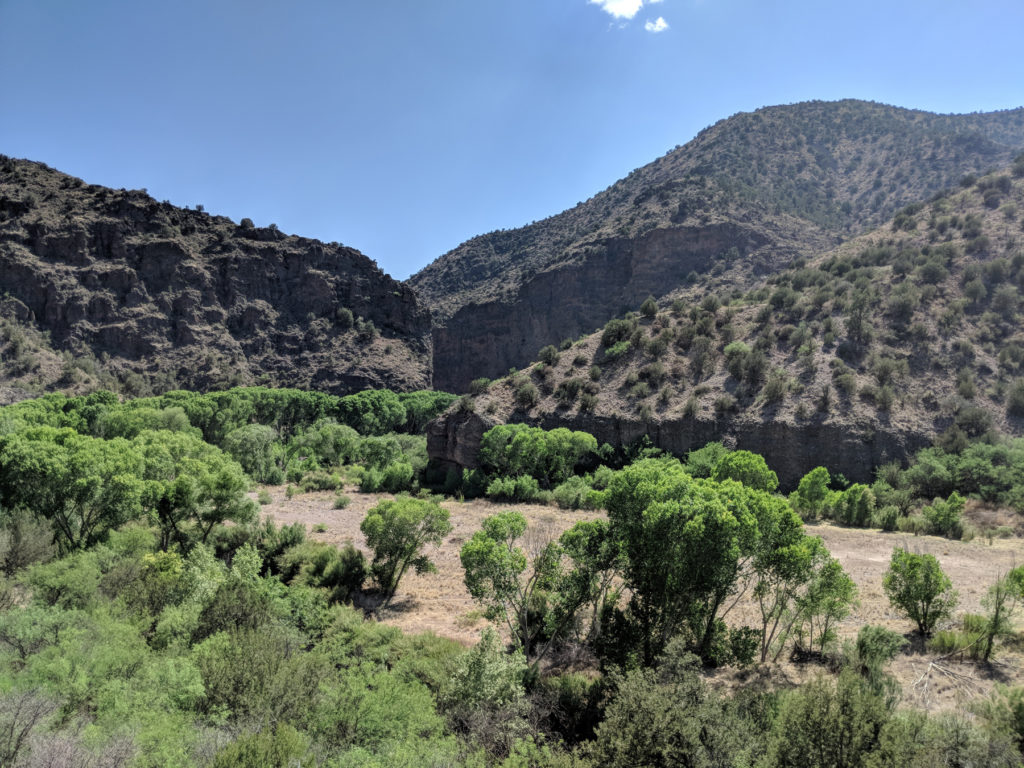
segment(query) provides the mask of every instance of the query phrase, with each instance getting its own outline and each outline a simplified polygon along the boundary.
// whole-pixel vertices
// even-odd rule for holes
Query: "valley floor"
[[[807,532],[820,537],[858,586],[859,604],[839,628],[840,640],[852,639],[863,624],[878,624],[910,636],[911,623],[892,609],[882,590],[882,579],[895,546],[935,556],[961,596],[956,614],[981,611],[981,599],[998,576],[1024,562],[1024,538],[976,538],[968,543],[940,538],[818,524],[808,526]],[[440,549],[426,552],[438,568],[437,574],[406,574],[391,606],[379,618],[407,632],[430,631],[468,645],[475,643],[487,622],[465,588],[459,556],[460,547],[479,528],[482,519],[504,509],[515,508],[528,518],[527,545],[537,549],[580,520],[593,519],[599,512],[562,510],[552,506],[496,503],[481,499],[461,502],[449,498],[441,504],[450,512],[453,530]],[[902,684],[904,701],[928,709],[949,709],[988,692],[997,683],[1024,685],[1024,642],[1004,646],[991,668],[952,658],[936,662],[937,655],[924,650],[918,641],[897,658],[889,669]],[[388,496],[345,490],[351,502],[343,509],[333,509],[335,492],[301,493],[287,500],[283,487],[267,487],[273,501],[262,509],[280,524],[305,523],[311,539],[341,544],[349,540],[369,556],[359,525],[368,510]],[[770,676],[773,684],[801,683],[822,669],[817,664],[795,664],[787,661],[771,667]],[[725,686],[752,684],[765,673],[725,669],[711,675]],[[756,604],[745,599],[725,618],[730,625],[758,624]],[[1018,629],[1024,628],[1024,611],[1018,618]],[[312,530],[319,525],[327,527],[322,533]]]

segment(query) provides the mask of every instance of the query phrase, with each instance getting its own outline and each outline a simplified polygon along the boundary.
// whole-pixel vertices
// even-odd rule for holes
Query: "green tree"
[[[339,421],[352,427],[364,435],[381,435],[399,430],[406,421],[406,410],[399,396],[390,390],[366,390],[355,394],[342,397],[337,404],[337,414]]]
[[[648,459],[633,463],[617,474],[608,486],[606,500],[611,532],[623,555],[623,581],[631,595],[625,619],[635,626],[641,640],[641,658],[649,666],[670,639],[685,627],[689,628],[701,653],[707,653],[714,632],[719,625],[718,608],[736,581],[742,541],[750,539],[757,522],[743,504],[727,506],[717,483],[692,479],[678,462]]]
[[[853,671],[846,668],[835,681],[822,676],[783,696],[772,727],[768,753],[763,765],[773,768],[860,768],[865,765],[864,758],[876,748],[879,732],[888,719],[889,714],[883,697],[873,691],[867,682]]]
[[[206,542],[215,527],[227,521],[240,525],[250,522],[257,516],[257,505],[245,496],[249,483],[240,465],[219,449],[186,432],[148,431],[139,434],[132,442],[132,447],[143,462],[142,478],[145,482],[144,500],[148,512],[161,531],[160,547],[165,548],[175,545],[187,550],[195,541]]]
[[[774,492],[778,486],[778,479],[776,474],[768,468],[764,458],[748,451],[740,450],[728,454],[722,457],[715,468],[712,478],[717,481],[732,479],[754,489],[770,492]]]
[[[436,571],[434,564],[421,551],[428,543],[438,547],[452,528],[447,511],[434,501],[403,496],[391,501],[384,501],[369,511],[359,527],[374,554],[370,567],[370,571],[380,590],[385,606],[391,601],[402,577],[411,566],[418,574]]]
[[[284,453],[277,431],[272,427],[259,424],[249,424],[231,431],[226,435],[222,446],[224,450],[238,462],[249,476],[258,483],[280,484],[283,479],[282,464]]]
[[[55,429],[51,427],[35,427],[0,437],[0,502],[10,506],[23,506],[48,519],[54,527],[55,538],[61,552],[85,548],[101,540],[108,531],[142,515],[143,509],[142,461],[128,441],[121,438],[107,441],[81,435],[70,429]]]
[[[823,505],[828,495],[831,478],[827,469],[823,467],[817,467],[805,475],[799,482],[797,489],[790,498],[794,508],[798,512],[806,519],[816,519],[820,514]]]
[[[958,601],[958,595],[952,588],[951,581],[941,569],[938,560],[932,555],[911,553],[904,549],[894,548],[889,569],[883,577],[883,588],[892,605],[900,609],[917,624],[919,634],[929,636],[938,621],[950,616]]]
[[[460,559],[465,572],[465,584],[472,597],[484,606],[488,619],[504,621],[518,645],[529,658],[532,654],[534,646],[544,629],[544,616],[547,606],[547,592],[553,588],[561,572],[561,549],[557,542],[542,543],[531,562],[527,552],[516,544],[527,530],[526,518],[517,511],[505,511],[483,519],[481,528],[460,550]]]

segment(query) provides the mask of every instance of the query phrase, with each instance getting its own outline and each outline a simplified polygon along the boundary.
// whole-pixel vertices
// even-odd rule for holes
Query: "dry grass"
[[[890,607],[880,585],[895,546],[936,556],[961,596],[957,612],[980,612],[982,598],[998,576],[1024,561],[1024,540],[1016,538],[959,542],[931,536],[914,536],[821,524],[807,527],[808,534],[819,536],[858,586],[859,604],[839,628],[840,640],[852,639],[863,624],[878,624],[911,637],[912,623]],[[592,519],[598,512],[561,510],[551,506],[498,504],[483,500],[461,502],[449,499],[441,504],[450,511],[453,531],[438,550],[428,553],[439,569],[437,574],[406,575],[391,606],[379,619],[409,632],[431,631],[466,644],[475,642],[486,622],[463,585],[459,553],[462,544],[478,529],[483,518],[503,509],[515,508],[526,516],[529,526],[526,545],[533,550],[581,520]],[[935,654],[926,653],[918,642],[897,658],[890,670],[902,683],[905,701],[926,708],[950,708],[990,691],[995,683],[1024,684],[1024,654],[1015,648],[1004,648],[994,666],[948,662],[943,669],[928,669]],[[262,509],[280,523],[304,523],[311,539],[340,544],[349,540],[369,555],[358,526],[368,510],[388,495],[359,493],[347,488],[350,504],[343,510],[333,509],[333,492],[302,493],[287,501],[282,488],[268,488],[273,501]],[[766,673],[774,684],[795,684],[807,680],[822,668],[814,664],[784,662],[772,666]],[[741,601],[728,617],[729,624],[756,624],[756,608],[751,602]],[[727,669],[710,674],[712,679],[726,687],[749,684],[749,674]],[[312,533],[312,527],[321,523],[327,526],[324,533]]]

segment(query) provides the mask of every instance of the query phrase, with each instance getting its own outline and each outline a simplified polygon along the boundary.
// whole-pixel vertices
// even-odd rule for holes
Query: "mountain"
[[[263,228],[154,200],[143,190],[117,190],[91,185],[37,163],[0,156],[0,399],[9,400],[53,388],[73,390],[103,385],[137,395],[177,387],[204,389],[232,384],[256,383],[313,388],[338,394],[373,386],[406,390],[430,387],[432,375],[430,318],[410,288],[385,275],[369,258],[348,247],[284,234],[275,227]]]
[[[574,208],[530,226],[477,236],[436,260],[407,281],[433,315],[435,386],[463,392],[474,377],[497,376],[533,361],[539,347],[587,333],[650,295],[660,298],[687,284],[713,278],[718,289],[726,285],[747,289],[763,276],[881,224],[899,208],[957,184],[966,175],[1004,166],[1024,147],[1024,109],[969,115],[942,115],[852,100],[771,107],[730,117]]]
[[[875,468],[935,442],[951,450],[993,431],[1024,435],[1024,157],[1022,153],[1011,166],[979,178],[966,178],[958,189],[903,207],[885,225],[756,280],[749,289],[709,290],[706,283],[682,288],[659,306],[653,301],[560,349],[542,348],[539,362],[497,381],[474,383],[475,397],[431,427],[430,454],[443,462],[473,466],[479,437],[492,423],[511,422],[582,429],[613,445],[626,445],[647,434],[655,445],[679,455],[715,439],[763,454],[787,488],[813,466],[825,465],[855,481],[871,480]]]

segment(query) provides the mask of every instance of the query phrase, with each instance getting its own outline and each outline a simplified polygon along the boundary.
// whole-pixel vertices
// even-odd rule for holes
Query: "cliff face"
[[[938,115],[865,102],[812,102],[769,108],[731,117],[575,207],[531,226],[477,236],[432,263],[408,281],[434,316],[435,366],[439,386],[462,392],[473,378],[498,376],[532,362],[539,348],[591,330],[625,309],[635,309],[648,294],[658,297],[687,289],[690,272],[696,273],[697,285],[718,291],[749,288],[752,274],[779,269],[798,257],[809,257],[886,221],[896,209],[957,184],[963,176],[1007,164],[1024,144],[1024,109],[973,115]]]
[[[872,424],[805,423],[798,425],[782,421],[762,421],[726,418],[714,420],[680,418],[649,422],[635,418],[578,414],[568,417],[546,414],[536,418],[526,418],[522,422],[548,429],[560,427],[589,432],[601,443],[619,446],[629,445],[646,435],[656,447],[679,456],[717,440],[733,449],[748,450],[762,455],[771,469],[777,473],[782,491],[793,490],[803,475],[815,466],[827,466],[833,473],[839,472],[852,482],[872,483],[875,467],[891,461],[905,462],[915,452],[931,444],[932,435],[914,430],[879,430]],[[428,426],[428,456],[442,467],[476,468],[483,433],[499,422],[492,417],[452,410]]]
[[[18,317],[48,333],[52,347],[76,358],[100,358],[105,368],[139,388],[200,387],[256,382],[313,388],[336,393],[372,386],[411,389],[430,387],[432,360],[429,314],[419,306],[412,290],[382,273],[371,260],[351,248],[283,234],[275,228],[259,228],[158,202],[141,191],[119,191],[93,186],[35,163],[0,158],[0,289],[8,296],[10,321]]]
[[[649,294],[659,297],[686,280],[688,273],[708,271],[718,255],[735,246],[752,261],[762,258],[768,263],[790,251],[780,248],[770,254],[762,252],[768,238],[759,230],[731,223],[655,230],[637,239],[615,238],[590,246],[566,262],[527,279],[505,300],[467,305],[434,330],[435,385],[446,391],[465,391],[472,379],[503,373],[532,361],[541,346],[594,331],[613,314],[638,306]]]

